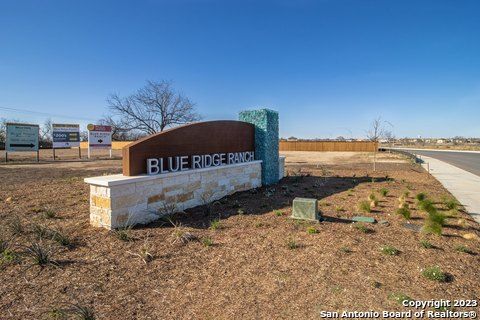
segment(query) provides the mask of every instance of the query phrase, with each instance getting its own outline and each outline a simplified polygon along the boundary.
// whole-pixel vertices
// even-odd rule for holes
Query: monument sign
[[[92,225],[109,229],[135,224],[144,224],[160,218],[165,207],[174,207],[179,211],[217,200],[227,195],[278,182],[283,176],[284,159],[278,157],[278,132],[269,132],[278,129],[278,114],[272,110],[256,110],[254,114],[242,113],[247,121],[234,121],[230,120],[199,122],[173,128],[146,137],[123,147],[123,174],[88,178],[84,181],[90,185],[90,221]],[[263,183],[263,165],[269,168],[264,172],[268,179]],[[265,121],[274,122],[273,126]]]

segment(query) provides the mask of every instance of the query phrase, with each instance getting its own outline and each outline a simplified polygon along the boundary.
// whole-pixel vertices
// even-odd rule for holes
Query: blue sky
[[[126,95],[145,84],[145,80],[172,80],[176,87],[192,99],[205,120],[222,119],[236,119],[239,110],[264,107],[280,111],[280,136],[333,138],[340,135],[362,137],[373,118],[380,116],[392,123],[395,136],[480,136],[480,1],[336,0],[312,1],[232,1],[184,0],[102,1],[0,0],[0,106],[68,116],[52,116],[52,120],[86,123],[99,118],[107,112],[105,99],[112,92]],[[0,117],[14,118],[30,122],[43,122],[46,116],[39,114],[27,114],[0,109]]]

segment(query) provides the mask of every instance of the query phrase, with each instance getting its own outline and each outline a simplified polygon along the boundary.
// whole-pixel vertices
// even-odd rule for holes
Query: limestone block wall
[[[86,183],[90,184],[90,221],[93,226],[111,229],[134,224],[145,224],[158,219],[165,205],[175,205],[177,210],[182,210],[204,204],[204,200],[211,201],[217,200],[227,195],[262,186],[262,161],[254,161],[232,165],[213,167],[189,171],[185,171],[149,176],[145,175],[128,177],[121,175],[102,176],[84,179]]]

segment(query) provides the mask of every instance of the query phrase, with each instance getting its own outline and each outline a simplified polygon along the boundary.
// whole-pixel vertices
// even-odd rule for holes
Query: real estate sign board
[[[96,149],[111,149],[112,143],[112,130],[111,126],[101,125],[96,125],[90,124],[87,126],[88,132],[88,136],[89,148]]]
[[[80,130],[78,124],[52,124],[52,128],[53,148],[61,148],[80,147]]]
[[[5,147],[7,152],[22,151],[38,151],[39,147],[39,126],[31,124],[11,123],[6,123],[6,145]]]

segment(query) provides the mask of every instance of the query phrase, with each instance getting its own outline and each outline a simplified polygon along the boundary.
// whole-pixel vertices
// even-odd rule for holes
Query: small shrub
[[[24,254],[31,259],[32,265],[37,265],[43,267],[50,265],[54,266],[58,266],[58,262],[54,261],[52,257],[53,251],[49,249],[44,247],[41,243],[32,243],[30,246],[26,247]]]
[[[52,219],[57,218],[57,216],[56,212],[50,209],[46,209],[43,213],[43,216],[48,219]]]
[[[202,243],[205,247],[209,247],[213,246],[213,241],[212,239],[208,237],[203,237],[201,241]]]
[[[399,250],[392,246],[387,246],[389,245],[382,247],[381,250],[382,253],[388,255],[397,255],[401,252]]]
[[[314,234],[318,233],[318,230],[313,226],[309,226],[307,229],[307,233],[310,234]]]
[[[275,210],[274,212],[276,216],[283,216],[283,212],[279,210]]]
[[[373,192],[368,196],[368,200],[371,201],[377,201],[377,199],[374,193]]]
[[[237,214],[240,215],[244,215],[245,213],[245,209],[241,208],[240,207],[237,211]]]
[[[400,208],[396,210],[396,214],[398,214],[402,216],[406,219],[407,219],[407,220],[411,218],[411,213],[409,209],[407,208],[409,207],[404,207]]]
[[[463,245],[460,245],[456,247],[455,250],[459,252],[470,254],[470,255],[474,255],[475,254],[472,250],[467,247]]]
[[[410,194],[410,191],[409,190],[405,190],[402,195],[404,198],[409,198]]]
[[[411,301],[412,299],[407,295],[403,293],[399,292],[395,293],[391,293],[389,296],[390,299],[395,301],[400,304],[401,304],[405,301]]]
[[[420,243],[423,248],[428,249],[434,248],[433,244],[427,240],[423,239],[425,240],[421,240]]]
[[[381,188],[380,190],[380,194],[384,197],[388,197],[387,196],[389,192],[389,190],[385,188]]]
[[[348,253],[347,254],[352,252],[352,250],[350,248],[346,247],[341,247],[340,250],[341,251],[344,253]]]
[[[358,222],[353,224],[354,228],[362,232],[363,233],[367,234],[369,233],[373,233],[373,229],[371,229],[366,226],[362,223],[358,223]]]
[[[447,275],[437,266],[431,266],[433,267],[428,267],[426,268],[422,271],[422,275],[426,278],[430,280],[441,282],[446,282],[447,280]]]
[[[292,250],[298,248],[298,245],[294,239],[288,239],[287,242],[287,247]]]
[[[256,228],[260,228],[264,226],[265,225],[261,222],[256,222],[255,225]]]
[[[210,229],[213,230],[217,230],[221,228],[221,223],[219,219],[215,219],[210,222]]]
[[[0,264],[12,262],[16,259],[16,254],[11,248],[10,242],[5,240],[0,239]]]
[[[427,199],[427,197],[426,193],[422,192],[418,193],[415,197],[415,199],[419,202],[423,201]]]
[[[364,212],[369,213],[371,212],[371,206],[369,202],[367,201],[361,201],[359,205],[359,210]]]

